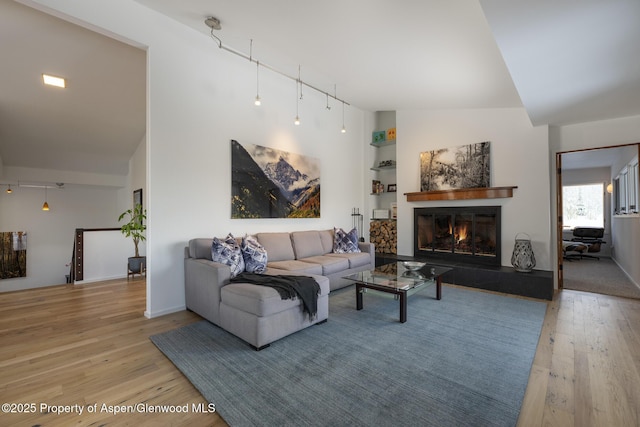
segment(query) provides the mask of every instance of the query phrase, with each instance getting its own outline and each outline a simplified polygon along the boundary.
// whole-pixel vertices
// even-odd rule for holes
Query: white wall
[[[502,266],[511,266],[511,258],[516,235],[522,231],[530,235],[538,270],[551,270],[549,196],[548,130],[546,126],[532,127],[524,108],[504,109],[398,111],[396,117],[398,131],[397,135],[398,205],[398,254],[413,255],[413,208],[418,207],[461,206],[481,205],[486,206],[501,206],[502,224]],[[517,186],[513,198],[481,200],[436,201],[426,202],[407,202],[404,193],[420,191],[420,153],[427,150],[460,146],[485,141],[491,141],[491,186]]]
[[[44,190],[39,188],[13,187],[13,193],[0,192],[0,231],[24,231],[28,232],[27,255],[27,277],[0,280],[0,292],[55,285],[65,283],[65,275],[69,274],[69,264],[72,258],[75,228],[105,228],[117,226],[118,209],[117,204],[118,193],[116,189],[73,185],[68,185],[63,189],[48,189],[47,200],[51,210],[47,212],[41,210],[45,195]]]
[[[147,47],[148,72],[147,179],[146,197],[148,213],[147,250],[147,316],[153,317],[184,308],[183,267],[183,248],[191,237],[221,236],[229,232],[239,235],[259,231],[313,229],[351,226],[351,207],[363,205],[363,128],[368,115],[350,106],[345,111],[346,134],[341,134],[342,108],[325,109],[325,97],[308,90],[300,106],[301,126],[294,127],[296,90],[294,82],[267,71],[260,73],[261,108],[252,105],[255,94],[255,65],[219,49],[207,35],[193,30],[130,0],[104,0],[88,2],[70,2],[62,0],[39,0],[38,3]],[[230,220],[230,143],[231,139],[280,149],[318,158],[322,166],[321,219]],[[258,58],[267,63],[269,58]]]
[[[634,144],[640,142],[640,116],[629,117],[550,128],[550,162],[555,167],[555,158],[557,153],[593,148],[606,147],[629,144]],[[612,218],[612,238],[613,242],[612,256],[620,266],[636,284],[640,284],[640,265],[637,254],[640,253],[640,218],[628,218],[622,219]],[[556,180],[555,173],[551,173],[551,199],[555,201],[556,193]],[[552,241],[556,242],[557,234],[554,226],[552,230]],[[556,216],[556,204],[552,203],[552,218]],[[556,247],[552,246],[555,258]],[[615,167],[611,174],[616,173]]]

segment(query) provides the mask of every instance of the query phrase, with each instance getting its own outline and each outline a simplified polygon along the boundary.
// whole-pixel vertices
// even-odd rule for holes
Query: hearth
[[[501,266],[501,252],[500,245],[501,239],[500,206],[471,206],[463,207],[414,208],[414,257],[447,261],[455,263],[459,262],[483,265]]]

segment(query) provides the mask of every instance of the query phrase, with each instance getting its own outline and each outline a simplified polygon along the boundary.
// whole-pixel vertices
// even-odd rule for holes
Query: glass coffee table
[[[392,294],[400,301],[400,322],[405,323],[407,319],[407,300],[409,296],[435,285],[436,289],[436,299],[441,300],[441,276],[453,268],[427,264],[416,270],[406,269],[402,261],[381,266],[374,270],[364,271],[345,276],[349,280],[354,281],[356,286],[356,310],[363,310],[363,293],[370,289],[374,291]]]

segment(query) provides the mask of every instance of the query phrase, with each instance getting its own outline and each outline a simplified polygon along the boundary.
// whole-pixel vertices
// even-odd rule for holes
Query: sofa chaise
[[[266,250],[268,262],[265,275],[302,275],[314,278],[320,287],[316,316],[312,318],[302,310],[302,304],[299,299],[283,300],[275,289],[250,283],[230,283],[231,271],[229,266],[212,260],[212,238],[197,238],[190,240],[185,250],[185,286],[186,308],[244,340],[258,350],[267,346],[272,342],[314,324],[321,323],[328,319],[328,296],[331,291],[347,286],[353,283],[342,278],[349,274],[375,268],[375,257],[374,244],[358,242],[359,253],[334,253],[334,230],[311,231],[256,233],[255,238]]]

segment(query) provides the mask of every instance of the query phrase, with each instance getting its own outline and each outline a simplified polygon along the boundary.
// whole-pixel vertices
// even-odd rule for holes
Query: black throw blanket
[[[320,287],[314,279],[308,276],[286,275],[269,275],[244,272],[230,279],[230,282],[235,283],[240,282],[272,287],[277,290],[283,300],[294,299],[296,296],[300,298],[303,304],[303,311],[309,314],[310,319],[316,318],[317,310],[317,297],[320,292]]]

